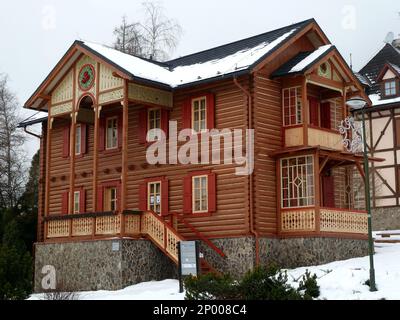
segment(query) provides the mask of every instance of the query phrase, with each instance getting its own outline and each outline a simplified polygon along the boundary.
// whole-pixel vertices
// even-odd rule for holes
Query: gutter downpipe
[[[249,214],[250,232],[255,238],[255,261],[257,267],[260,263],[259,244],[259,233],[255,230],[254,225],[254,208],[253,189],[254,185],[253,180],[253,173],[249,177]],[[233,80],[234,84],[247,96],[248,118],[249,129],[253,129],[253,100],[250,92],[247,90],[238,82],[237,77],[234,77]],[[249,76],[249,80],[251,79]]]
[[[43,137],[32,132],[28,131],[27,127],[24,127],[24,132],[39,139],[40,139],[42,138]]]

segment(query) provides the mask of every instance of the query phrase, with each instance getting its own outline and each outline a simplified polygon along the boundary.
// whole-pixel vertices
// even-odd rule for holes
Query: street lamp
[[[377,291],[375,279],[374,260],[374,250],[372,232],[372,222],[371,209],[370,192],[369,169],[369,165],[367,145],[366,137],[365,118],[365,108],[367,104],[365,100],[359,97],[355,97],[347,101],[346,103],[354,113],[361,110],[362,119],[363,137],[363,148],[364,162],[365,184],[365,190],[366,206],[368,217],[368,227],[369,249],[370,271],[370,291]]]

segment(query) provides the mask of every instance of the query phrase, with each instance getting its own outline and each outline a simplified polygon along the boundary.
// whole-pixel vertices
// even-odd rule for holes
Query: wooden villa
[[[53,265],[64,283],[76,289],[113,289],[137,282],[174,276],[177,259],[177,243],[184,239],[195,239],[201,242],[202,263],[203,271],[216,270],[238,276],[260,263],[276,262],[287,267],[326,262],[336,259],[365,255],[367,251],[367,217],[364,207],[362,156],[345,151],[338,126],[350,114],[345,101],[353,96],[361,96],[370,102],[361,83],[315,21],[311,19],[246,39],[165,62],[158,62],[127,55],[101,45],[79,41],[75,42],[27,102],[24,107],[49,113],[42,121],[38,241],[36,248],[36,290],[41,291],[42,266]],[[158,137],[148,137],[148,129],[163,129],[169,142],[174,133],[168,130],[170,121],[176,121],[180,130],[192,128],[200,137],[204,131],[214,129],[254,129],[254,172],[249,175],[235,175],[238,164],[148,164],[145,151]],[[26,128],[39,121],[23,123]]]

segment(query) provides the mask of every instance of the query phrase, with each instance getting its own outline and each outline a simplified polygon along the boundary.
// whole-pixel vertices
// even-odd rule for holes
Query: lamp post
[[[369,169],[369,164],[367,146],[366,136],[365,119],[365,108],[367,104],[365,100],[359,97],[350,99],[345,103],[350,107],[352,112],[355,112],[361,110],[362,119],[363,141],[364,168],[365,178],[365,192],[366,208],[368,216],[368,232],[369,250],[370,272],[370,291],[377,291],[375,279],[374,260],[374,249],[372,233],[372,222],[371,207],[370,192]]]

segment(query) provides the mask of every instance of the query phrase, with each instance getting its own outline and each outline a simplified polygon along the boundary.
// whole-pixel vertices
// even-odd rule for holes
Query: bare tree
[[[161,61],[168,59],[169,55],[176,49],[182,34],[182,28],[175,20],[167,18],[164,14],[164,9],[159,2],[148,1],[143,3],[146,20],[141,24],[143,31],[144,45],[144,50],[148,57]]]
[[[114,48],[124,53],[139,56],[143,56],[143,37],[140,29],[141,27],[139,23],[128,24],[126,16],[122,17],[122,22],[120,26],[114,29],[114,35],[116,36],[116,40],[114,44]]]
[[[128,23],[126,16],[123,17],[121,25],[113,30],[116,37],[114,44],[114,48],[122,52],[146,58],[162,61],[167,60],[169,56],[176,48],[179,42],[182,32],[182,28],[175,20],[167,18],[164,13],[164,9],[159,2],[150,1],[142,3],[144,11],[144,22],[138,22]]]
[[[22,121],[18,114],[18,103],[15,95],[9,89],[7,85],[8,77],[0,74],[0,208],[9,208],[14,207],[23,190],[25,179],[25,155],[22,148],[25,141],[25,137],[22,132],[18,129],[18,124]]]

